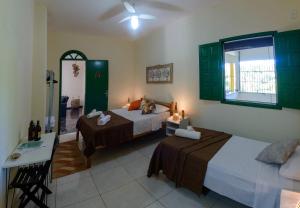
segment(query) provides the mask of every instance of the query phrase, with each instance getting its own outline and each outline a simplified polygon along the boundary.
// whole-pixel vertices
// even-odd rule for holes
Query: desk
[[[8,200],[8,187],[10,180],[10,169],[16,167],[32,165],[38,163],[46,162],[47,161],[51,159],[52,152],[55,140],[56,134],[55,132],[47,134],[42,134],[41,137],[41,141],[44,141],[43,142],[40,147],[21,149],[17,149],[17,146],[11,154],[14,153],[21,153],[21,157],[16,160],[7,159],[2,166],[3,169],[5,169],[6,177],[6,206],[7,208]]]

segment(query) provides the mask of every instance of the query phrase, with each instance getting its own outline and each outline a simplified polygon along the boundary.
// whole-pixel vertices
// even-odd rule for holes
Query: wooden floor
[[[69,141],[71,142],[67,142],[59,144],[54,156],[53,167],[53,178],[57,178],[69,175],[78,172],[82,171],[86,169],[85,159],[78,147],[77,142],[75,141]]]

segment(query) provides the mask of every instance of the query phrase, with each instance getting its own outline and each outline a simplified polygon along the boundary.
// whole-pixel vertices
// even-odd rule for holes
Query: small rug
[[[85,163],[85,159],[83,155],[79,149],[78,145],[76,141],[70,141],[68,142],[60,143],[57,148],[54,155],[53,162],[53,178],[57,178],[65,176],[79,172],[87,169]]]

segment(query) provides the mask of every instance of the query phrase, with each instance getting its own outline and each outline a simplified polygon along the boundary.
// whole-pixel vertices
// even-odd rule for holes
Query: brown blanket
[[[194,140],[173,136],[167,138],[158,145],[154,152],[149,166],[148,173],[149,178],[153,174],[159,174],[160,169],[171,180],[175,182],[178,187],[185,187],[201,195],[208,162],[229,139],[231,135],[221,132],[211,130],[195,128],[196,130],[201,132],[201,140]]]
[[[97,125],[97,118],[99,117],[94,117],[89,119],[85,116],[80,117],[78,121],[76,126],[77,130],[81,132],[85,145],[84,154],[88,157],[94,153],[97,146],[102,146],[106,147],[115,146],[133,139],[133,122],[125,118],[114,113],[109,111],[110,112],[104,113],[111,115],[111,119],[106,125],[100,126]]]

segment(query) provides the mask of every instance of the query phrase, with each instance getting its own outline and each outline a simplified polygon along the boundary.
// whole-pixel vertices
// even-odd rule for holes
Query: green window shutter
[[[199,78],[200,95],[200,99],[205,100],[213,100],[220,101],[222,96],[222,81],[221,58],[221,46],[219,42],[215,43],[214,43],[202,45],[199,46],[199,72],[200,80]]]
[[[278,95],[279,103],[282,107],[300,109],[300,95],[299,97],[300,89],[300,30],[294,30],[296,31],[281,32],[276,35],[276,44],[275,44],[277,76],[278,90]]]

